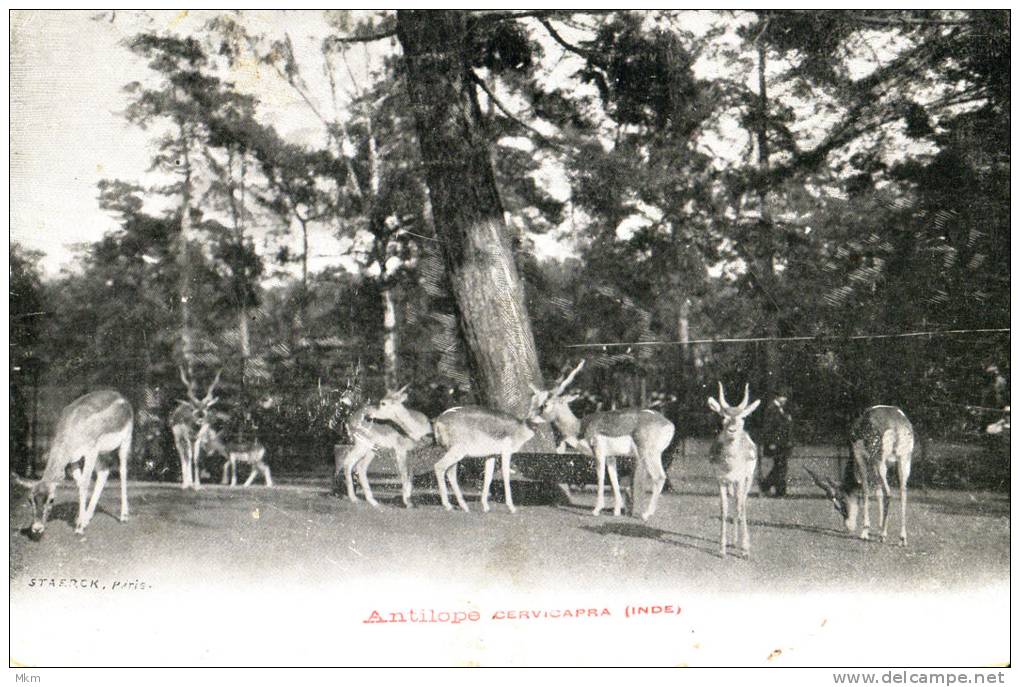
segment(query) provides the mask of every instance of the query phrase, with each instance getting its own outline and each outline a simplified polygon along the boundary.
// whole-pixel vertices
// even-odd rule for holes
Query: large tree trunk
[[[251,355],[249,320],[249,314],[247,306],[242,304],[238,311],[238,328],[240,355],[245,363]],[[243,365],[242,367],[242,375],[245,371]]]
[[[372,113],[369,111],[365,119],[367,134],[367,160],[369,172],[368,192],[365,196],[364,212],[370,223],[375,242],[376,259],[380,269],[379,279],[383,308],[383,337],[384,379],[387,391],[396,390],[400,384],[399,380],[397,311],[393,283],[387,274],[387,265],[389,234],[384,221],[377,212],[377,205],[380,200],[382,173],[377,144],[372,124]]]
[[[396,313],[396,305],[392,286],[384,285],[382,290],[384,339],[383,343],[384,361],[384,372],[385,384],[388,391],[397,389],[399,385],[398,371],[398,335]]]
[[[234,233],[234,238],[238,247],[244,249],[245,185],[245,176],[246,169],[244,153],[240,153],[240,177],[239,184],[235,182],[234,171],[234,153],[233,149],[228,149],[228,160],[229,204],[231,211]],[[240,374],[240,382],[243,390],[246,381],[247,364],[251,354],[247,292],[243,285],[235,281],[235,286],[238,303],[238,327],[239,351],[241,359]],[[235,191],[240,191],[240,199],[235,195]],[[234,279],[238,281],[238,275],[235,271]]]
[[[301,226],[302,245],[301,264],[301,286],[298,301],[298,309],[292,318],[292,329],[300,334],[304,329],[309,299],[308,271],[309,241],[308,220],[297,211],[296,207],[294,213]]]
[[[689,340],[690,336],[689,323],[691,300],[684,294],[680,305],[677,320],[677,339],[679,343],[676,362],[677,398],[677,403],[674,407],[677,414],[673,419],[678,420],[691,409],[691,402],[695,395],[696,382]]]
[[[543,384],[523,292],[488,152],[478,106],[465,57],[467,13],[459,11],[418,11],[397,12],[397,33],[404,52],[407,85],[416,119],[417,129],[436,228],[458,308],[460,325],[481,400],[491,407],[521,416],[526,412],[531,394],[528,383]]]
[[[768,197],[768,182],[770,167],[770,156],[767,125],[768,101],[766,74],[766,63],[767,55],[764,41],[760,41],[758,47],[759,114],[757,124],[758,153],[761,181],[758,190],[761,214],[762,246],[758,268],[760,292],[760,302],[766,313],[762,319],[763,323],[762,336],[773,340],[779,335],[778,322],[778,307],[775,302],[774,227]],[[762,386],[758,392],[766,403],[770,403],[776,386],[774,377],[778,371],[778,357],[777,342],[769,340],[762,342],[762,353],[759,365],[762,376]]]
[[[689,322],[691,301],[689,297],[684,296],[679,308],[677,320],[677,337],[679,344],[677,359],[678,377],[682,382],[683,388],[690,388],[692,384],[688,373],[692,363],[692,359],[689,342],[690,332]]]
[[[194,379],[194,345],[191,327],[190,309],[191,281],[190,247],[191,241],[191,191],[190,136],[186,130],[185,125],[181,122],[180,127],[181,142],[183,150],[183,179],[180,210],[180,232],[177,253],[179,277],[180,337],[185,371],[189,380]]]

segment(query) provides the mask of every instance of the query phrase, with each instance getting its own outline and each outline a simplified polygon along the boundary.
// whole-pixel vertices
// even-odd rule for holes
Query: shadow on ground
[[[579,529],[602,536],[617,536],[652,540],[674,546],[706,553],[714,557],[718,557],[718,546],[716,542],[703,537],[664,530],[635,522],[605,522],[597,525],[584,525]]]
[[[545,483],[525,481],[518,481],[511,486],[515,507],[525,507],[549,505],[569,507],[573,505],[564,493],[556,485]],[[442,503],[434,479],[417,479],[413,480],[413,489],[411,500],[414,507],[441,507]],[[394,490],[390,484],[385,487],[372,485],[373,495],[379,503],[388,506],[404,508],[402,497],[399,490]],[[462,478],[461,485],[465,500],[472,509],[475,505],[480,509],[481,496],[480,494],[481,484],[465,483]],[[504,489],[501,481],[494,478],[490,490],[489,507],[505,506]],[[319,494],[347,502],[346,489],[341,485],[334,485],[333,490]],[[355,486],[355,493],[360,503],[364,503],[364,494],[360,486]],[[450,503],[457,509],[456,499],[451,489],[449,493]]]

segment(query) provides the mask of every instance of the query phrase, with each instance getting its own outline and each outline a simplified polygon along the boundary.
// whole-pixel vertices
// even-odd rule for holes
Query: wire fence
[[[981,441],[945,442],[921,437],[915,449],[910,486],[915,489],[976,489],[1009,492],[1009,430],[1002,434],[981,437]],[[349,446],[345,437],[336,436],[317,441],[291,435],[259,433],[259,440],[268,447],[267,459],[278,479],[329,478],[334,471],[334,446]],[[663,457],[674,490],[710,491],[715,483],[708,459],[712,438],[679,436]],[[535,480],[579,486],[595,484],[596,476],[593,459],[578,454],[533,453],[516,457],[514,463],[519,476]],[[132,479],[175,481],[180,479],[179,460],[168,428],[155,430],[145,441],[134,440],[130,471]],[[847,445],[795,445],[789,457],[788,480],[791,489],[811,489],[805,468],[838,481],[850,456]],[[31,467],[21,470],[28,475],[41,474],[54,423],[46,422],[37,427],[35,443],[28,447]],[[427,441],[412,452],[409,468],[416,475],[432,475],[432,466],[443,451]],[[374,473],[396,477],[392,451],[380,450],[380,456],[373,464]],[[202,464],[209,473],[204,479],[217,479],[223,458],[205,456]],[[482,459],[470,459],[464,465],[468,480],[481,474]],[[771,457],[762,457],[758,471],[759,479],[768,473],[774,463]],[[632,461],[628,458],[620,458],[620,473],[625,477],[631,473]],[[12,455],[12,466],[18,463]]]
[[[703,339],[652,341],[612,342],[569,344],[565,348],[590,349],[627,348],[649,346],[677,346],[742,343],[812,342],[818,343],[852,341],[865,341],[895,339],[926,338],[972,334],[1009,334],[1010,328],[984,328],[982,329],[963,329],[920,331],[892,333],[836,336],[812,335],[808,336],[711,338]]]
[[[719,423],[706,406],[706,396],[715,396],[718,381],[737,393],[749,382],[754,396],[790,394],[796,444],[823,448],[793,452],[791,474],[804,462],[837,477],[846,456],[846,430],[863,408],[879,403],[903,407],[919,434],[914,481],[935,486],[1008,488],[1009,412],[1008,349],[1000,372],[1001,344],[1008,341],[1008,329],[959,329],[873,334],[836,338],[803,336],[696,339],[688,341],[646,341],[563,344],[558,352],[541,356],[573,369],[581,356],[589,362],[570,390],[581,394],[572,407],[579,418],[596,410],[654,406],[676,424],[679,461],[697,465]],[[347,441],[343,421],[354,404],[379,398],[386,388],[378,362],[362,367],[359,357],[353,385],[346,363],[329,363],[315,353],[300,359],[289,353],[264,364],[266,376],[248,383],[228,367],[220,384],[217,426],[228,435],[241,430],[239,418],[249,411],[254,417],[252,430],[267,448],[274,468],[284,474],[320,474],[332,464],[333,446]],[[136,408],[135,473],[168,481],[180,472],[179,462],[166,419],[185,392],[174,365],[164,359],[160,366],[120,360],[91,360],[73,383],[54,384],[44,377],[19,398],[31,399],[25,435],[11,440],[11,466],[27,475],[40,470],[58,411],[75,397],[97,388],[116,387]],[[432,418],[451,406],[478,403],[469,385],[445,379],[435,369],[402,360],[401,381],[411,383],[409,405]],[[771,399],[763,398],[763,408],[748,418],[749,432],[756,438],[769,430],[765,415]],[[766,344],[777,344],[774,379],[763,379],[761,362]],[[847,341],[876,341],[874,355],[858,355],[838,348]],[[223,360],[202,362],[202,378],[207,384]],[[959,349],[928,348],[933,338],[961,345]],[[937,363],[954,356],[966,363],[948,371]],[[994,346],[974,343],[983,335],[994,340]],[[344,391],[354,391],[347,406],[340,405]],[[558,373],[546,370],[547,381]]]

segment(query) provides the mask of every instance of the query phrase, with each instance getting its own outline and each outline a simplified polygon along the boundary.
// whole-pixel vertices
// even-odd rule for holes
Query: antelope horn
[[[198,403],[198,400],[194,393],[192,382],[187,377],[185,370],[183,366],[179,366],[180,378],[186,387],[188,396],[192,403]]]
[[[209,387],[206,395],[202,401],[206,403],[210,403],[213,401],[212,394],[220,379],[220,376],[222,372],[222,368],[218,370],[213,381]]]
[[[585,361],[583,358],[574,370],[573,369],[562,382],[560,382],[553,393],[553,395],[557,396],[563,393],[578,373],[585,365]]]
[[[724,408],[728,408],[732,407],[727,403],[724,393],[724,388],[721,381],[718,382],[719,390],[719,399],[720,405]]]
[[[744,397],[742,401],[739,406],[740,409],[745,409],[749,402],[749,383],[745,383],[745,392]]]
[[[823,480],[812,471],[805,466],[804,469],[811,477],[817,486],[820,488],[832,499],[835,495],[835,490],[828,480]]]

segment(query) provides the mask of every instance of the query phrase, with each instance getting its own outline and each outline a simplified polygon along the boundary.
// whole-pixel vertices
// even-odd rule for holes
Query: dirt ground
[[[674,491],[662,497],[658,511],[648,524],[630,517],[607,514],[592,517],[593,490],[574,490],[568,498],[538,483],[515,482],[516,516],[497,501],[491,513],[482,514],[476,488],[467,491],[471,513],[443,512],[433,488],[416,488],[414,510],[400,508],[396,490],[378,487],[381,510],[336,497],[327,479],[244,489],[210,486],[197,493],[169,484],[130,484],[131,521],[119,524],[118,484],[111,480],[85,537],[73,534],[74,502],[70,485],[61,490],[46,536],[37,543],[23,534],[31,513],[19,487],[12,488],[10,514],[11,664],[86,665],[96,662],[185,665],[551,664],[755,665],[845,661],[847,665],[990,663],[1008,662],[1010,502],[1006,494],[911,490],[908,501],[909,547],[861,541],[842,531],[831,506],[797,477],[787,499],[752,498],[749,508],[752,545],[750,560],[718,557],[718,499],[710,482],[674,466]],[[364,621],[411,609],[475,609],[478,622],[386,625]],[[54,613],[83,632],[76,643],[56,649],[37,640]],[[670,625],[659,616],[627,626],[629,608],[684,607]],[[129,657],[107,652],[104,632],[114,626],[137,646]],[[611,653],[599,648],[607,629],[636,643],[614,642]],[[596,609],[608,618],[563,616],[563,608]],[[891,533],[898,532],[898,499],[894,497]],[[900,637],[909,630],[917,640],[904,649]],[[849,652],[841,632],[861,646]],[[528,608],[538,617],[506,616]],[[874,644],[860,645],[861,628]]]

